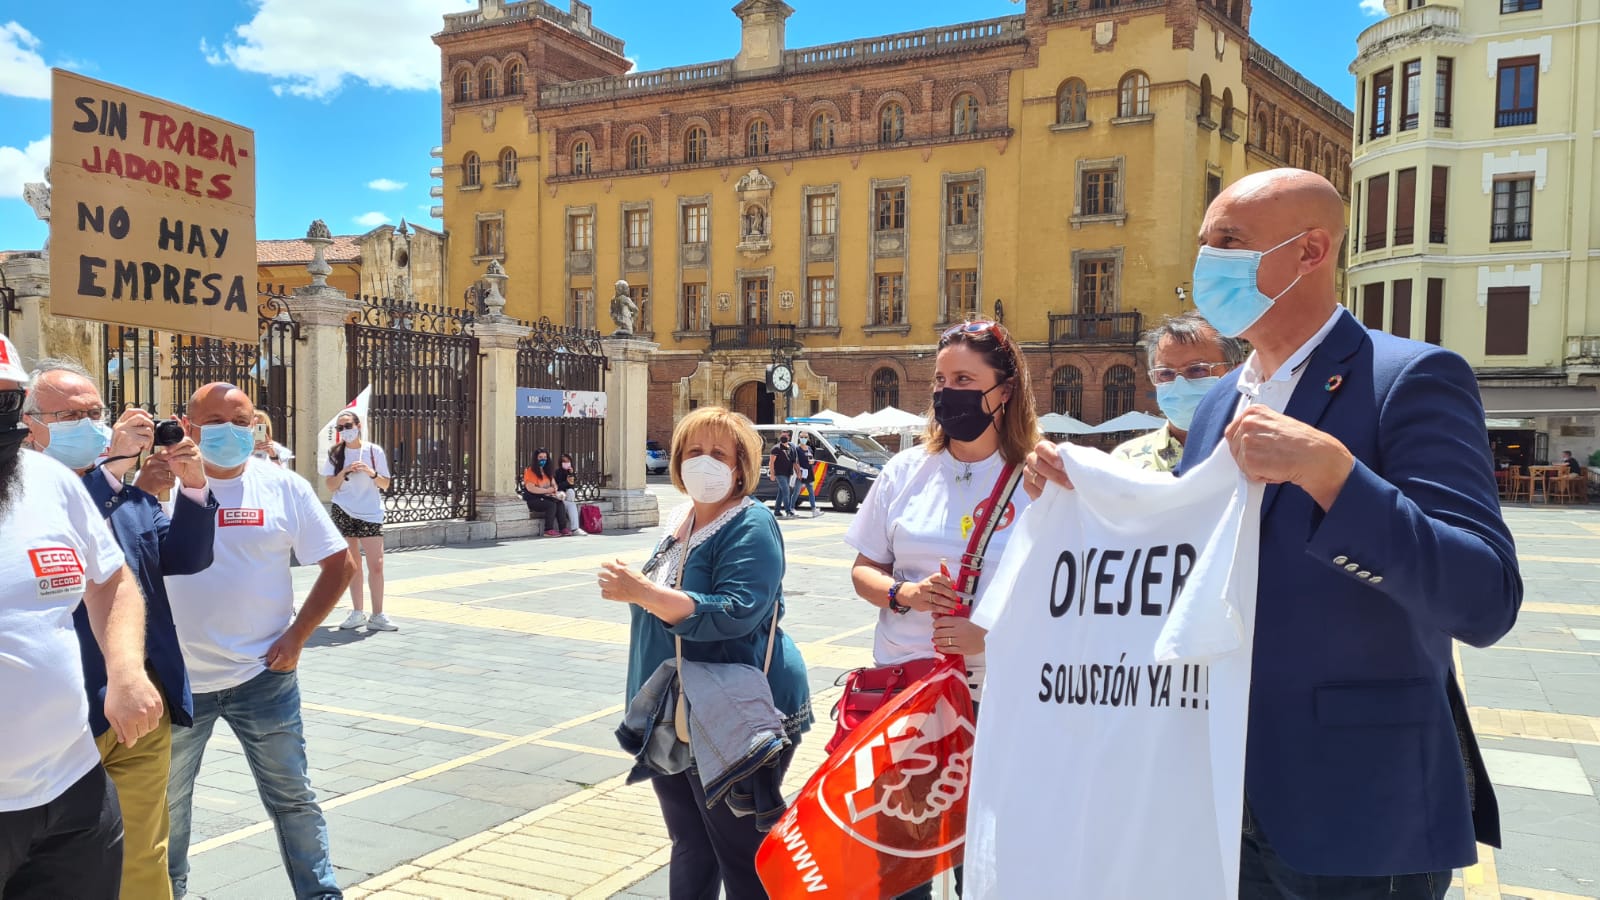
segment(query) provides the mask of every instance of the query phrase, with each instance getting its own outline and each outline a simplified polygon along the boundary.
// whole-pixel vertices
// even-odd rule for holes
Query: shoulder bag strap
[[[997,530],[1007,508],[1023,474],[1023,467],[1015,464],[1007,464],[1000,474],[978,519],[975,523],[967,548],[960,561],[958,576],[955,580],[955,588],[967,601],[966,607],[969,611],[976,601],[977,584],[982,574],[985,552],[993,533]]]

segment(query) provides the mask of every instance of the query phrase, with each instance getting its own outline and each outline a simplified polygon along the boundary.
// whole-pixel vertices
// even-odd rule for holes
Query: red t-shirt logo
[[[261,527],[265,524],[264,509],[226,508],[219,510],[218,527],[250,526]]]

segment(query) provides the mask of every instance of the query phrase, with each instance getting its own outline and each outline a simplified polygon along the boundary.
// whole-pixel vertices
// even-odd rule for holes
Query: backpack
[[[600,534],[603,529],[603,523],[600,506],[592,504],[582,504],[579,508],[579,525],[582,530],[590,534]]]

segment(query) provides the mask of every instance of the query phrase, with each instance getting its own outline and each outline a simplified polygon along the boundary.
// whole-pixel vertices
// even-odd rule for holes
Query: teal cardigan
[[[773,616],[783,616],[782,584],[785,566],[782,536],[773,514],[762,504],[751,504],[688,554],[680,588],[697,603],[694,614],[672,627],[636,605],[631,605],[631,634],[626,696],[628,704],[661,663],[675,656],[675,637],[682,637],[685,660],[724,663],[744,663],[761,669]],[[805,664],[796,646],[780,627],[767,677],[776,707],[784,715],[786,729],[792,736],[808,730],[813,719]]]

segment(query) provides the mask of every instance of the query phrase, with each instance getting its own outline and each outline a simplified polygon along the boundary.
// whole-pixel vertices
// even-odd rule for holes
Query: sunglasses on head
[[[959,323],[949,328],[941,335],[940,342],[941,347],[959,336],[965,336],[975,338],[988,334],[1001,346],[1006,346],[1007,342],[1005,332],[997,322],[986,320]]]

